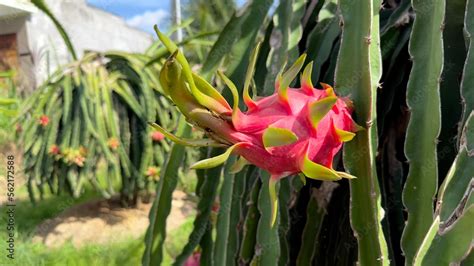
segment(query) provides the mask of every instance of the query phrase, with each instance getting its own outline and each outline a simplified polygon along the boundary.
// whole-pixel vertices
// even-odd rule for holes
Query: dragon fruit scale
[[[332,162],[335,155],[341,148],[344,142],[350,141],[360,127],[351,119],[352,106],[348,99],[338,97],[331,86],[322,83],[323,90],[314,88],[311,79],[312,62],[306,66],[301,76],[301,88],[290,88],[289,86],[299,73],[304,63],[306,55],[304,54],[284,73],[280,73],[277,78],[273,95],[255,100],[249,96],[249,87],[254,71],[259,45],[252,54],[243,89],[243,99],[248,111],[244,112],[239,109],[239,97],[237,87],[222,73],[218,71],[218,75],[231,91],[233,96],[233,107],[228,103],[220,93],[205,80],[191,71],[188,62],[174,43],[157,30],[158,36],[172,54],[165,63],[160,73],[160,80],[163,91],[176,105],[182,113],[193,126],[204,131],[209,138],[198,140],[181,139],[156,124],[151,125],[176,143],[192,146],[217,146],[228,147],[226,152],[218,156],[195,163],[192,167],[197,169],[214,167],[225,162],[231,154],[240,155],[239,159],[233,168],[237,170],[247,163],[253,164],[269,172],[271,176],[269,186],[272,205],[272,225],[276,217],[277,204],[275,186],[278,180],[287,176],[301,173],[312,179],[331,181],[355,177],[346,173],[337,171],[332,168]]]

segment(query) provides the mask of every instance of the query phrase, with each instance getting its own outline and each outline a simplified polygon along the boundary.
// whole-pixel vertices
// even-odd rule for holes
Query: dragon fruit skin
[[[328,168],[332,168],[332,162],[335,155],[341,148],[343,141],[335,129],[343,130],[349,132],[355,129],[350,115],[351,111],[342,99],[337,99],[335,104],[315,128],[311,121],[308,105],[317,101],[333,95],[331,87],[326,90],[321,90],[310,88],[310,90],[288,89],[289,99],[288,104],[291,108],[290,113],[279,100],[277,94],[263,98],[257,102],[254,108],[241,116],[239,120],[244,122],[233,124],[235,128],[251,137],[251,144],[236,148],[235,152],[253,164],[268,171],[275,179],[303,172],[301,165],[306,155],[312,161]],[[266,148],[262,140],[265,130],[270,127],[284,129],[295,134],[297,140],[291,144]],[[244,142],[249,140],[240,140]]]
[[[165,63],[160,74],[160,80],[165,94],[169,96],[181,112],[193,126],[203,130],[210,139],[200,140],[187,140],[178,138],[156,124],[152,126],[177,143],[193,146],[218,146],[229,147],[224,154],[195,163],[192,167],[198,169],[214,167],[225,162],[232,153],[242,156],[236,164],[251,163],[271,173],[270,190],[273,211],[272,224],[275,220],[277,207],[275,185],[278,180],[290,175],[301,173],[310,178],[329,181],[355,177],[346,173],[335,171],[332,167],[332,162],[335,155],[341,148],[343,143],[352,139],[359,127],[351,118],[352,108],[349,100],[337,97],[332,87],[322,83],[323,89],[315,89],[311,82],[312,62],[307,65],[301,77],[301,88],[290,88],[289,86],[301,70],[305,60],[304,54],[285,72],[278,75],[273,95],[254,101],[249,95],[249,86],[254,70],[258,46],[252,55],[243,90],[243,98],[248,110],[243,113],[239,108],[239,97],[237,88],[226,76],[219,72],[219,76],[231,91],[233,96],[233,107],[228,103],[216,89],[199,76],[191,72],[189,65],[185,58],[168,38],[157,31],[159,38],[173,54]]]

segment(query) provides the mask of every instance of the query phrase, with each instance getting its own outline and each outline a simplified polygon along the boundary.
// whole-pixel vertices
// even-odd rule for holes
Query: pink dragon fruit
[[[187,140],[178,138],[154,123],[154,127],[175,142],[186,145],[195,146],[207,145],[229,147],[224,154],[195,163],[192,167],[197,169],[214,167],[226,161],[230,154],[241,155],[237,164],[251,163],[269,172],[271,176],[269,185],[273,212],[272,225],[276,217],[277,206],[275,185],[278,180],[287,176],[301,173],[310,178],[329,181],[355,177],[346,173],[335,171],[332,167],[332,162],[335,155],[341,148],[343,143],[352,139],[359,128],[351,118],[351,105],[349,100],[337,97],[332,87],[322,83],[323,89],[314,88],[311,81],[312,62],[307,65],[301,77],[301,88],[297,89],[288,87],[300,72],[305,60],[304,54],[285,72],[278,75],[275,88],[275,94],[255,100],[249,96],[249,87],[254,71],[258,48],[253,52],[243,90],[243,98],[247,108],[246,113],[238,109],[239,100],[238,91],[234,84],[220,72],[218,74],[233,94],[233,107],[222,97],[220,93],[202,78],[191,72],[189,65],[184,56],[168,38],[157,31],[160,39],[173,54],[165,63],[160,74],[160,80],[164,93],[168,95],[179,109],[194,126],[203,130],[210,139],[200,140]]]

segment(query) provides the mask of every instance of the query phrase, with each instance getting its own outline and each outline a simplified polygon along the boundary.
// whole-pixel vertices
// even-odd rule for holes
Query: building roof
[[[27,0],[3,0],[0,4],[0,18],[4,17],[8,17],[20,15],[27,13],[33,13],[37,11],[37,8]]]

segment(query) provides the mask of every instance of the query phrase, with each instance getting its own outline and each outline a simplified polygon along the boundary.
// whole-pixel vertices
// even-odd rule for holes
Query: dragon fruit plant
[[[31,200],[42,199],[46,187],[50,187],[52,194],[69,193],[75,197],[79,197],[89,185],[101,193],[106,198],[116,194],[115,183],[120,190],[120,197],[123,205],[132,206],[137,203],[139,196],[146,193],[155,182],[158,173],[146,174],[148,168],[162,164],[168,147],[167,143],[159,141],[161,133],[154,131],[146,125],[149,119],[158,119],[169,127],[173,127],[171,119],[178,112],[169,109],[165,99],[159,92],[160,84],[145,73],[141,73],[137,79],[130,78],[135,69],[148,70],[157,66],[143,67],[151,56],[142,56],[142,60],[130,54],[117,52],[104,54],[90,53],[80,59],[60,69],[28,98],[23,102],[20,114],[14,121],[23,129],[18,135],[18,139],[24,146],[25,172],[28,176]],[[101,177],[105,182],[99,182],[98,173],[103,170],[108,174]],[[162,99],[165,105],[158,100],[146,105],[146,99]],[[101,166],[97,166],[100,160]]]
[[[179,144],[227,147],[227,152],[215,147],[200,149],[202,161],[194,164],[198,180],[195,192],[199,199],[192,233],[172,265],[182,265],[198,251],[201,265],[459,265],[474,265],[472,242],[474,214],[472,191],[474,167],[474,49],[474,0],[447,4],[447,0],[399,1],[340,0],[311,1],[307,0],[271,1],[250,1],[230,18],[204,60],[200,61],[199,75],[193,74],[182,52],[159,32],[159,36],[172,56],[163,65],[160,76],[163,90],[184,115],[174,137],[155,124],[156,129]],[[156,193],[161,196],[153,202],[142,265],[160,265],[164,260],[164,246],[173,190],[177,180],[176,169],[184,149],[183,145],[173,145],[167,164],[163,165]],[[209,137],[205,140],[187,140],[191,128],[184,119],[196,129],[202,129]],[[216,81],[220,92],[206,82],[223,65],[227,77],[219,72]],[[322,83],[322,90],[314,88],[311,81],[334,84],[335,90]],[[344,142],[341,160],[331,161]],[[285,60],[296,63],[284,72]],[[220,94],[221,83],[228,86],[223,92],[228,102]],[[290,86],[301,70],[301,80]],[[350,117],[365,129],[354,133],[359,129]],[[261,48],[255,49],[254,43],[261,43]],[[305,175],[307,179],[298,178],[295,174]],[[335,170],[342,168],[351,175]]]
[[[312,62],[306,66],[301,76],[301,88],[293,88],[289,87],[302,68],[306,55],[304,54],[285,72],[279,74],[275,83],[275,94],[254,100],[249,95],[250,82],[253,75],[259,46],[254,51],[247,72],[243,93],[244,104],[248,107],[246,112],[240,111],[238,90],[231,80],[219,71],[218,75],[231,91],[233,96],[232,108],[222,95],[201,77],[191,71],[187,60],[170,39],[157,30],[158,36],[172,54],[165,63],[160,74],[160,82],[165,92],[193,126],[205,132],[209,138],[204,140],[185,140],[173,135],[157,124],[152,126],[177,143],[193,146],[222,146],[227,148],[226,152],[218,156],[200,161],[190,167],[197,169],[211,168],[225,162],[232,153],[241,156],[233,168],[237,169],[246,164],[253,164],[270,173],[269,189],[272,205],[272,226],[276,219],[277,201],[275,186],[280,179],[288,176],[302,173],[306,177],[319,180],[334,181],[343,178],[353,179],[352,175],[334,170],[332,165],[333,159],[344,143],[352,139],[359,127],[351,118],[352,107],[350,99],[338,97],[330,85],[322,83],[323,89],[316,89],[311,82]]]

